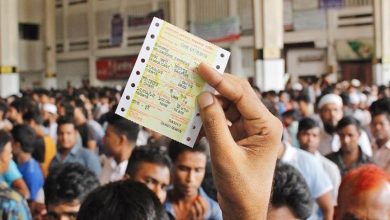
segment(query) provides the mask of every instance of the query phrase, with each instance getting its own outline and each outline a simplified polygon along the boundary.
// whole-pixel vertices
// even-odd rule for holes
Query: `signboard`
[[[359,39],[355,40],[340,40],[336,41],[336,46],[337,59],[342,61],[346,61],[369,60],[373,57],[374,51],[374,43],[373,39]]]
[[[114,46],[120,46],[122,42],[123,34],[123,20],[120,14],[114,14],[111,21],[111,45]]]
[[[97,74],[97,78],[100,80],[106,80],[123,79],[127,79],[130,75],[136,61],[137,57],[138,56],[126,56],[128,57],[107,58],[103,58],[96,61]]]

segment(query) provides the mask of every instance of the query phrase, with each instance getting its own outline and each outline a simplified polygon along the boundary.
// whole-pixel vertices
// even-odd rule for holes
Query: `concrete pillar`
[[[379,85],[384,85],[382,84],[388,85],[390,81],[390,0],[374,0],[375,29],[375,47],[376,47],[375,51],[376,55],[374,61],[374,73],[375,83]]]
[[[19,39],[18,30],[18,1],[14,0],[0,0],[0,96],[4,98],[10,95],[19,93],[20,88],[19,79],[18,69],[19,61],[19,53],[18,43]]]
[[[170,23],[171,23],[183,29],[187,29],[187,9],[186,2],[188,1],[180,0],[170,0],[170,10],[171,14],[170,19]]]
[[[55,34],[56,30],[55,26],[56,22],[56,14],[55,1],[51,0],[45,0],[45,40],[45,63],[44,86],[46,89],[57,88],[57,76],[56,53],[56,38]]]
[[[255,84],[265,91],[270,90],[280,90],[284,89],[284,59],[282,59],[282,52],[284,43],[283,40],[283,0],[253,0],[254,26],[255,64]]]

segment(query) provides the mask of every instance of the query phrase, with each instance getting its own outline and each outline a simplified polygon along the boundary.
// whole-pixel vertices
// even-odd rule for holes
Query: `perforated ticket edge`
[[[197,104],[194,113],[190,118],[183,135],[181,139],[177,139],[172,137],[165,132],[165,129],[159,130],[158,128],[150,127],[142,123],[135,122],[128,116],[128,112],[137,89],[145,71],[146,65],[154,48],[162,27],[164,23],[169,23],[161,19],[155,17],[152,21],[147,33],[139,54],[120,100],[117,108],[115,112],[118,115],[152,130],[160,133],[165,136],[193,148],[202,126],[202,121],[200,117],[199,108]],[[213,63],[211,65],[215,70],[221,74],[223,74],[228,62],[231,53],[217,46],[217,53]],[[202,90],[215,93],[215,89],[206,83]],[[206,44],[212,44],[210,43],[187,32],[189,34],[193,37],[199,39]],[[184,32],[187,31],[179,29]]]

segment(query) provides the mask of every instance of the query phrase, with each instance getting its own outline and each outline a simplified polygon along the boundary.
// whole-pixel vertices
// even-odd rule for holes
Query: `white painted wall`
[[[82,84],[82,79],[88,79],[89,68],[89,64],[87,59],[83,60],[65,61],[59,62],[57,63],[57,67],[58,71],[57,76],[58,89],[62,89],[66,88],[68,82],[70,82],[73,87],[80,87]]]

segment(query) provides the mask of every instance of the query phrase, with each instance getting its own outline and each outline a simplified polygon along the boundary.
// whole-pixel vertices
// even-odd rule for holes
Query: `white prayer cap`
[[[335,94],[328,94],[324,96],[323,96],[319,102],[318,104],[318,108],[321,109],[324,105],[329,104],[335,104],[342,107],[343,106],[343,102],[340,96]]]
[[[52,114],[57,114],[57,108],[54,104],[48,103],[43,105],[43,110]]]
[[[358,95],[355,91],[353,94],[352,92],[349,96],[349,99],[351,100],[349,100],[351,104],[358,104],[360,103],[360,99],[359,94]]]

